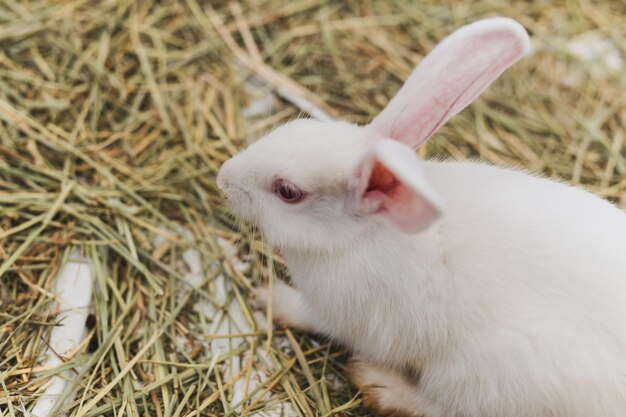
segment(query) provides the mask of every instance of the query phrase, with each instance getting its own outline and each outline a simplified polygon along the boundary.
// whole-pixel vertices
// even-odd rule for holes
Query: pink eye
[[[282,200],[287,203],[294,204],[300,202],[304,198],[304,194],[298,187],[291,183],[282,179],[278,179],[274,181],[272,191]]]

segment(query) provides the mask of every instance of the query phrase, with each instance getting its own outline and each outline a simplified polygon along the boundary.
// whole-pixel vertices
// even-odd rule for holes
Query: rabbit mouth
[[[243,195],[251,202],[252,199],[250,193],[244,188],[240,186],[231,184],[223,185],[220,188],[226,200],[230,200],[238,198]]]
[[[222,190],[225,199],[225,203],[231,211],[239,216],[243,217],[247,217],[245,208],[250,206],[252,203],[252,197],[250,193],[242,187],[236,186],[230,186],[226,187]]]

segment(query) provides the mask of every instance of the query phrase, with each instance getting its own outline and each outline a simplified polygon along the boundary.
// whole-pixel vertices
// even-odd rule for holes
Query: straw
[[[519,20],[531,32],[534,52],[505,73],[472,106],[451,120],[419,153],[426,158],[475,159],[523,169],[576,184],[626,207],[626,151],[624,129],[626,118],[626,17],[622,0],[589,2],[409,1],[334,2],[313,0],[179,1],[4,0],[0,6],[0,415],[20,415],[42,398],[51,381],[66,377],[67,387],[52,412],[76,416],[133,414],[169,417],[240,415],[368,415],[344,371],[348,353],[320,338],[267,324],[265,312],[255,306],[252,288],[288,275],[280,255],[265,246],[257,232],[235,220],[225,209],[214,180],[222,162],[276,125],[307,115],[366,123],[382,109],[417,63],[442,38],[463,24],[486,16],[507,15]],[[54,309],[54,286],[71,248],[76,247],[88,258],[94,274],[93,301],[84,341],[58,365],[47,366],[42,359],[62,315]]]

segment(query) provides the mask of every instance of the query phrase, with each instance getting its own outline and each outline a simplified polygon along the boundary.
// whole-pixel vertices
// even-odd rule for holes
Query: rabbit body
[[[405,401],[417,414],[429,411],[428,417],[461,416],[557,417],[592,416],[620,416],[626,411],[626,214],[609,203],[578,188],[519,172],[475,163],[426,162],[425,174],[446,204],[446,214],[426,231],[413,236],[382,225],[344,250],[317,255],[284,251],[295,287],[300,291],[312,328],[350,346],[363,360],[404,373],[419,374],[413,395]]]
[[[259,225],[266,241],[281,251],[287,262],[295,288],[276,281],[270,294],[266,288],[259,291],[260,301],[271,302],[275,318],[294,327],[323,333],[351,348],[357,357],[350,370],[368,405],[381,414],[438,417],[614,417],[626,415],[626,214],[615,206],[581,189],[518,171],[473,162],[422,162],[413,149],[428,139],[439,126],[470,103],[488,84],[529,50],[529,38],[519,23],[496,17],[465,26],[444,40],[424,59],[384,110],[368,126],[300,120],[283,125],[224,164],[216,180],[234,214]]]

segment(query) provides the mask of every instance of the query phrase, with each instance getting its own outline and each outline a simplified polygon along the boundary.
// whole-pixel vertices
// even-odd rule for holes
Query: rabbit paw
[[[267,308],[271,301],[271,314],[274,321],[287,326],[307,331],[318,331],[314,326],[315,321],[312,313],[306,304],[300,292],[280,280],[274,280],[273,287],[270,295],[269,287],[262,287],[257,289],[255,293],[257,301],[262,307]]]
[[[425,417],[429,415],[424,411],[432,407],[425,406],[420,399],[418,387],[419,383],[418,379],[412,379],[393,370],[369,364],[357,358],[352,358],[348,365],[348,372],[351,380],[361,392],[365,406],[376,414],[385,417]]]

